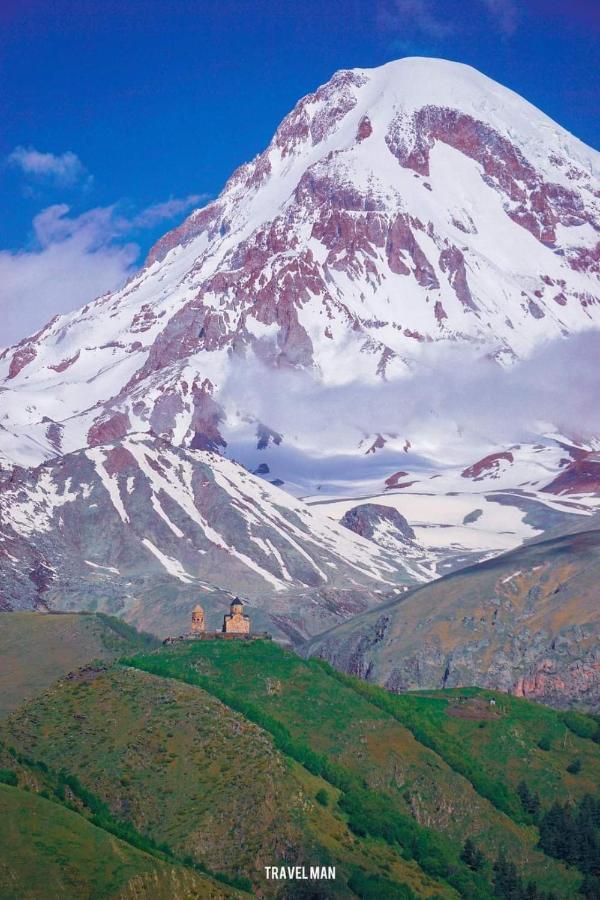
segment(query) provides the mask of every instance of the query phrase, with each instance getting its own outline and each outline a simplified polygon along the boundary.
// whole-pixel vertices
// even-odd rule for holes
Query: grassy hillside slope
[[[453,887],[426,873],[412,860],[405,859],[385,842],[352,833],[337,803],[340,791],[276,749],[269,734],[201,688],[130,668],[83,669],[78,678],[66,678],[7,718],[2,732],[6,747],[16,748],[18,760],[5,749],[0,765],[11,766],[33,790],[44,789],[44,766],[55,772],[63,767],[106,804],[117,820],[127,822],[158,845],[168,847],[176,856],[234,876],[249,877],[264,897],[282,893],[280,884],[265,882],[263,865],[337,865],[337,883],[322,896],[352,897],[348,882],[360,876],[376,884],[380,896],[419,897],[456,898]],[[23,769],[22,759],[43,762],[40,766]]]
[[[415,723],[398,711],[382,707],[389,694],[375,687],[369,697],[362,692],[365,683],[339,676],[322,663],[304,660],[270,643],[232,644],[203,642],[181,644],[155,654],[139,656],[130,663],[151,671],[201,685],[276,734],[276,725],[282,726],[293,741],[339,764],[380,795],[399,816],[410,816],[422,826],[447,837],[455,848],[470,835],[490,859],[502,848],[541,888],[566,898],[575,895],[579,881],[577,873],[543,855],[536,847],[538,835],[527,812],[523,809],[513,779],[506,779],[506,771],[494,770],[474,743],[471,757],[465,745],[462,755],[459,739],[434,746],[425,727],[415,727],[427,716],[418,710]],[[600,783],[597,745],[570,732],[568,754],[557,746],[539,753],[547,768],[552,761],[553,777],[544,781],[543,805],[548,806],[572,792],[582,795],[591,783]],[[506,716],[503,708],[497,711],[496,727],[510,744],[517,717],[533,742],[543,739],[550,720],[556,728],[565,732],[560,713],[512,698],[513,716]],[[575,751],[585,760],[585,777],[580,786],[564,767]],[[529,778],[529,761],[516,753],[514,775],[520,779]],[[489,725],[487,703],[482,717],[468,720],[468,728]],[[541,722],[527,722],[539,708]]]
[[[600,725],[593,717],[573,712],[562,713],[542,705],[497,692],[474,688],[467,688],[433,692],[419,692],[396,695],[335,673],[334,677],[358,691],[408,725],[423,743],[431,747],[474,781],[481,791],[499,789],[497,801],[512,816],[522,815],[522,805],[518,795],[518,785],[523,782],[547,805],[554,801],[579,800],[587,793],[596,793],[600,786]]]
[[[93,660],[109,660],[147,646],[154,646],[158,643],[140,634],[120,620],[101,614],[49,614],[30,612],[16,612],[0,614],[0,718],[29,698],[34,696],[61,676]]]
[[[9,715],[0,726],[0,767],[33,793],[45,792],[138,850],[159,851],[160,860],[245,884],[263,897],[398,898],[523,898],[572,900],[584,882],[581,869],[544,853],[539,846],[541,817],[556,801],[576,803],[600,785],[597,722],[587,715],[552,710],[514,697],[475,689],[397,695],[336,671],[323,661],[303,659],[271,642],[212,642],[188,641],[82,669],[62,679]],[[263,866],[280,865],[336,865],[335,883],[266,882]],[[506,868],[503,887],[495,861],[503,854],[517,869]],[[60,865],[69,869],[69,855],[65,852]]]
[[[196,898],[219,900],[236,896],[237,892],[186,868],[170,864],[131,846],[87,821],[81,815],[35,793],[25,791],[17,787],[0,784],[0,895],[3,900],[37,900],[41,898],[59,898],[63,900],[97,900],[101,898],[127,900],[189,900]]]

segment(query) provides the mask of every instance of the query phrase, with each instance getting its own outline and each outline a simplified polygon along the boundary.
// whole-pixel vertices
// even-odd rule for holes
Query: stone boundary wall
[[[214,640],[255,640],[259,639],[268,640],[272,640],[272,635],[266,632],[246,633],[242,633],[215,631],[217,632],[206,632],[195,634],[188,634],[175,637],[168,637],[162,642],[165,645],[181,641]]]

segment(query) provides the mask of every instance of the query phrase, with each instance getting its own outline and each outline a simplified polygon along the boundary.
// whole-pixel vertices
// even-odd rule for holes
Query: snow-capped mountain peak
[[[241,428],[255,412],[220,394],[232,371],[253,360],[268,370],[291,368],[308,370],[325,385],[403,378],[428,344],[466,342],[503,362],[526,355],[544,340],[599,325],[597,155],[522,98],[467,66],[442,60],[414,58],[396,61],[376,69],[344,70],[300,102],[281,123],[266,151],[233,173],[220,196],[156,243],[141,270],[121,291],[101,297],[75,313],[55,318],[42,331],[0,355],[0,446],[10,460],[28,463],[148,429],[178,445],[222,449],[226,430]]]

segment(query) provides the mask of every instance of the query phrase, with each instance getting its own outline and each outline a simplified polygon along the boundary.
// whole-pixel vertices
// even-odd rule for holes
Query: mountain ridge
[[[108,830],[119,820],[126,836],[136,835],[181,863],[249,879],[264,896],[297,896],[297,885],[265,881],[263,863],[280,857],[288,864],[315,861],[338,865],[336,884],[325,886],[325,896],[398,896],[501,896],[492,862],[500,852],[515,863],[520,877],[565,900],[577,891],[583,874],[542,852],[536,830],[553,802],[567,791],[579,802],[589,790],[599,766],[592,739],[596,724],[591,717],[560,713],[527,701],[477,689],[397,696],[336,673],[320,662],[305,660],[269,641],[248,642],[186,641],[123,659],[120,664],[87,667],[64,678],[14,712],[1,727],[0,762],[33,790],[56,790],[57,765],[63,767],[62,786],[72,786],[84,816],[100,804]],[[471,867],[462,855],[466,836],[484,853],[476,868]],[[524,777],[540,808],[534,817],[523,804],[519,779]],[[581,763],[577,774],[567,768],[576,753]]]
[[[422,342],[465,341],[509,360],[544,340],[600,322],[595,294],[597,209],[592,180],[595,154],[516,95],[469,68],[441,61],[408,59],[373,70],[343,70],[315,92],[302,99],[280,125],[268,149],[233,174],[220,196],[163,238],[149,254],[149,263],[121,290],[51,322],[36,335],[0,355],[5,410],[13,397],[19,408],[10,410],[7,423],[39,444],[21,449],[26,461],[48,449],[69,450],[149,428],[182,444],[224,448],[223,430],[241,434],[258,427],[252,409],[235,412],[235,399],[223,407],[219,397],[231,365],[251,356],[268,368],[308,368],[326,383],[403,377],[420,355]],[[105,336],[89,347],[89,324],[102,317]],[[59,403],[46,397],[51,384]],[[369,111],[369,127],[360,126]]]
[[[597,434],[568,435],[546,410],[529,409],[517,440],[499,440],[495,418],[513,419],[513,407],[497,402],[498,385],[489,373],[518,371],[525,361],[548,367],[562,346],[599,327],[597,155],[521,98],[470,68],[445,61],[407,58],[373,70],[343,70],[301,100],[280,124],[266,150],[232,174],[220,195],[155,244],[145,266],[121,288],[51,322],[0,355],[0,574],[0,607],[97,605],[163,635],[185,630],[195,592],[213,617],[234,592],[249,599],[257,624],[297,643],[367,608],[405,587],[499,552],[576,516],[591,516],[597,503]],[[403,515],[417,539],[400,542],[385,509],[367,539],[338,524],[348,510],[343,495],[377,501]],[[524,392],[543,379],[538,370],[527,374]],[[461,406],[451,407],[449,392],[460,395]],[[519,394],[519,381],[499,387]],[[576,350],[593,356],[594,342]],[[402,413],[410,409],[410,434]],[[472,379],[452,381],[453,371]]]
[[[339,669],[395,691],[468,686],[493,687],[564,709],[571,706],[600,711],[600,659],[596,642],[600,623],[595,572],[600,558],[600,531],[596,528],[531,542],[500,556],[460,569],[333,629],[308,642],[303,652],[326,659]]]
[[[209,451],[185,450],[148,435],[133,435],[115,442],[62,456],[33,470],[17,470],[0,485],[0,510],[3,520],[0,548],[0,596],[5,609],[54,608],[65,610],[93,609],[117,614],[161,636],[186,632],[191,608],[200,597],[216,627],[234,593],[241,593],[250,605],[255,627],[298,640],[329,622],[362,610],[382,595],[414,580],[410,568],[385,550],[333,522],[314,515],[306,504],[256,477],[237,464]]]

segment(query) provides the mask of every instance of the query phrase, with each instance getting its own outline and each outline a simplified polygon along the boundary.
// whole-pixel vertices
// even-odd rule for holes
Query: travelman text
[[[264,866],[267,880],[335,880],[336,876],[336,866],[312,866],[308,867],[302,866]]]

